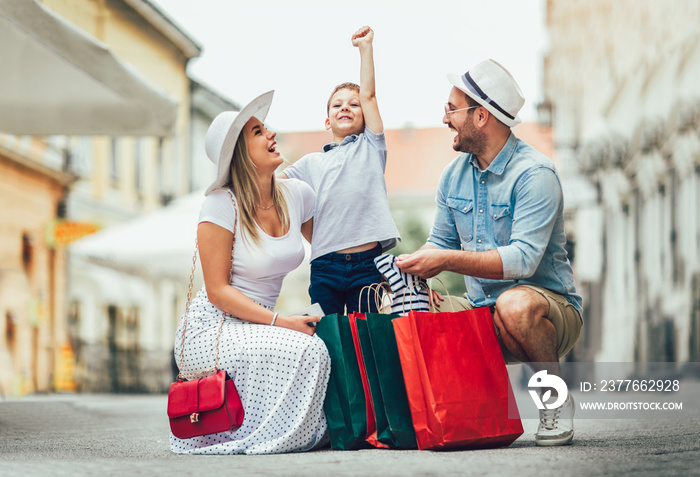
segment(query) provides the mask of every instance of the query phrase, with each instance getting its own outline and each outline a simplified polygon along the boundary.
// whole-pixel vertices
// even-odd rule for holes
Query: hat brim
[[[449,73],[447,76],[449,82],[454,86],[459,89],[475,101],[485,108],[498,119],[509,127],[517,126],[516,125],[521,123],[520,116],[516,114],[514,119],[509,118],[485,101],[480,97],[469,90],[463,81],[462,76],[454,73]]]
[[[205,190],[205,195],[207,195],[216,189],[223,187],[228,181],[229,170],[235,145],[246,123],[254,116],[263,123],[268,113],[274,96],[274,90],[262,94],[254,99],[241,109],[229,128],[224,140],[219,155],[218,161],[217,179]]]

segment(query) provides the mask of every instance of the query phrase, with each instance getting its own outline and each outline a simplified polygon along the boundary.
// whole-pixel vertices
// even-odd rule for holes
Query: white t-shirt
[[[391,214],[384,175],[387,153],[384,133],[376,134],[366,127],[363,134],[347,136],[340,144],[334,143],[324,146],[324,152],[307,154],[282,171],[289,177],[302,180],[312,187],[317,196],[314,220],[311,260],[332,252],[373,242],[380,242],[383,252],[393,248],[400,237]]]
[[[314,215],[315,194],[310,186],[296,179],[278,180],[281,184],[287,203],[290,221],[289,231],[281,237],[273,237],[268,235],[258,226],[260,241],[258,245],[243,234],[240,219],[237,225],[233,265],[233,278],[232,285],[248,297],[257,302],[271,307],[275,306],[284,278],[289,272],[300,265],[304,257],[304,250],[300,226]],[[211,222],[232,232],[236,211],[230,196],[226,190],[218,189],[209,194],[204,200],[198,222]]]

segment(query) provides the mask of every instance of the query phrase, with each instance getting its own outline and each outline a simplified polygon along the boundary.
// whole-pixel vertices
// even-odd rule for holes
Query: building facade
[[[123,392],[158,392],[166,390],[173,378],[172,347],[178,321],[184,310],[195,243],[196,222],[204,191],[217,171],[204,152],[204,138],[212,119],[222,110],[238,110],[239,106],[222,97],[199,82],[191,81],[186,133],[188,148],[182,152],[187,166],[184,175],[187,180],[177,194],[162,196],[162,207],[145,210],[113,227],[109,227],[71,246],[71,284],[68,319],[77,338],[76,349],[80,350],[76,367],[76,379],[80,390]],[[197,270],[193,280],[195,291],[202,285],[201,270]],[[157,188],[158,181],[151,181],[150,188]],[[133,180],[134,174],[124,177]]]
[[[0,395],[17,395],[54,389],[54,363],[67,344],[65,325],[66,255],[63,249],[54,247],[46,238],[49,227],[56,219],[72,180],[70,175],[47,165],[46,157],[60,162],[60,152],[45,142],[26,137],[20,138],[0,134],[0,281]],[[71,389],[71,382],[58,382],[59,387]]]
[[[163,391],[172,379],[172,341],[187,289],[187,272],[177,278],[158,270],[122,266],[114,260],[71,253],[69,244],[82,236],[129,222],[201,187],[211,166],[204,155],[192,152],[203,148],[204,132],[214,116],[223,110],[238,107],[187,76],[187,62],[200,54],[200,46],[147,0],[84,1],[42,0],[40,12],[48,12],[47,23],[57,16],[80,34],[66,33],[68,45],[95,52],[106,47],[117,59],[115,72],[143,83],[143,89],[165,97],[176,106],[172,130],[156,136],[127,125],[134,133],[126,137],[115,124],[114,134],[88,135],[61,135],[32,136],[0,131],[0,254],[4,260],[0,273],[0,395],[20,395],[33,392],[62,391],[124,392]],[[12,17],[23,5],[11,1],[2,13]],[[0,46],[5,57],[12,57],[10,43]],[[107,91],[115,84],[107,82],[101,88]]]
[[[571,206],[575,251],[574,267],[585,301],[583,336],[573,354],[580,359],[614,362],[700,361],[700,119],[700,35],[696,26],[700,17],[700,4],[692,0],[671,2],[622,0],[596,0],[588,1],[548,0],[547,19],[551,49],[545,60],[545,99],[541,109],[553,118],[555,151],[574,188],[587,190]]]

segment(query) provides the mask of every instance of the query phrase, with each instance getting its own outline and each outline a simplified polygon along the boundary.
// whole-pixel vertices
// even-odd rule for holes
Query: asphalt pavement
[[[0,477],[29,476],[174,476],[185,475],[287,476],[428,476],[459,475],[524,477],[528,476],[571,475],[657,476],[676,475],[700,475],[700,415],[682,419],[581,419],[576,421],[576,437],[573,445],[553,448],[535,447],[534,437],[537,421],[529,419],[522,421],[526,432],[508,448],[443,452],[392,450],[337,451],[328,449],[307,453],[264,456],[185,456],[172,454],[169,449],[166,395],[95,395],[56,394],[1,400],[0,405]]]

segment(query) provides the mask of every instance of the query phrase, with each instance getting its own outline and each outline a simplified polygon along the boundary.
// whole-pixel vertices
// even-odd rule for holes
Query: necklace
[[[274,202],[269,206],[265,207],[259,206],[261,205],[256,205],[256,207],[262,210],[268,210],[272,208],[275,205]]]

